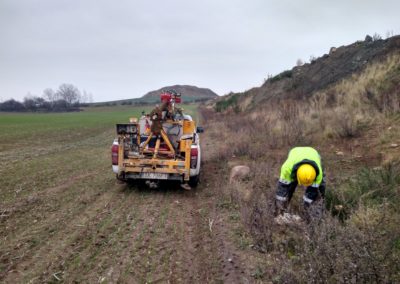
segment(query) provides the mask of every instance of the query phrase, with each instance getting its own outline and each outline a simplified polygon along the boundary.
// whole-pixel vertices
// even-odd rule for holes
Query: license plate
[[[162,173],[141,173],[141,178],[146,179],[161,179],[165,180],[168,179],[168,174]]]

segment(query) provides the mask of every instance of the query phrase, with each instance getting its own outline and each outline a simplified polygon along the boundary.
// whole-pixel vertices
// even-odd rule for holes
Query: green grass
[[[110,167],[109,172],[112,176],[109,153],[111,144],[115,135],[115,124],[128,122],[130,117],[139,117],[143,111],[150,112],[152,107],[114,106],[116,107],[89,107],[80,112],[60,113],[0,113],[0,199],[11,201],[13,198],[58,185],[69,177],[78,175],[98,169],[104,169]],[[184,106],[185,112],[197,117],[196,105]]]
[[[238,104],[238,100],[239,94],[235,94],[226,99],[218,101],[216,104],[215,109],[217,112],[221,112],[224,111],[230,107],[233,107],[235,111],[235,112],[239,112]]]
[[[110,149],[115,133],[115,123],[128,121],[129,117],[141,115],[143,107],[117,106],[113,107],[90,107],[81,112],[71,113],[32,114],[26,113],[0,114],[0,205],[2,217],[0,224],[0,238],[7,237],[7,241],[0,243],[0,251],[10,252],[9,256],[2,254],[0,270],[9,269],[9,260],[16,261],[30,266],[24,271],[20,283],[36,278],[40,282],[54,282],[53,274],[60,272],[57,276],[67,282],[69,278],[80,282],[108,278],[109,268],[116,265],[112,259],[127,260],[116,272],[120,274],[122,279],[136,279],[143,282],[147,280],[156,281],[163,275],[169,275],[172,266],[182,266],[184,253],[175,253],[176,247],[163,241],[175,242],[174,237],[164,238],[163,234],[173,234],[184,241],[187,235],[186,223],[174,222],[182,216],[179,210],[175,210],[171,206],[180,193],[172,192],[159,192],[122,187],[115,183],[115,177],[111,170]],[[200,228],[195,230],[202,233],[209,231],[208,224],[209,208],[202,208]],[[196,120],[197,114],[195,105],[183,105],[184,113],[190,113]],[[215,271],[220,268],[216,258]],[[160,201],[153,201],[158,194]],[[200,251],[207,258],[209,253]],[[239,222],[238,215],[232,218]],[[145,218],[154,218],[154,223]],[[23,254],[25,259],[19,259]],[[148,112],[151,108],[143,109]]]
[[[107,129],[113,128],[116,123],[127,122],[130,117],[140,117],[142,111],[149,113],[153,107],[113,106],[115,107],[89,107],[80,112],[56,113],[0,113],[0,152],[20,146],[25,146],[29,147],[33,144],[37,145],[42,143],[46,145],[53,142],[66,142],[70,141],[75,142],[83,137],[98,134]],[[189,114],[193,115],[195,120],[197,118],[196,105],[183,105],[184,111]]]
[[[77,140],[72,137],[76,135],[81,136],[84,131],[97,133],[105,129],[112,127],[115,123],[120,122],[128,121],[129,117],[140,116],[142,109],[149,112],[150,108],[115,107],[111,108],[88,108],[81,112],[57,113],[43,113],[39,114],[33,113],[25,113],[1,114],[0,121],[0,131],[1,147],[4,147],[4,144],[13,144],[25,141],[29,141],[34,142],[38,140],[51,143],[51,140],[60,138],[70,140]]]
[[[369,168],[364,168],[360,169],[355,177],[342,184],[337,190],[328,191],[326,196],[327,206],[329,209],[333,209],[338,205],[343,206],[344,210],[340,212],[339,216],[343,218],[349,215],[361,205],[370,208],[382,206],[382,204],[388,204],[393,210],[393,212],[399,212],[398,204],[400,203],[399,195],[400,183],[400,161],[395,161],[386,164],[380,168],[371,169]]]

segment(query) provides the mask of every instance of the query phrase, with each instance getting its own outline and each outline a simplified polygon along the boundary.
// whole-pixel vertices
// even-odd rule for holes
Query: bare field
[[[114,124],[139,114],[143,110],[130,107],[94,108],[78,113],[52,114],[0,114],[0,282],[7,283],[79,282],[90,283],[211,283],[222,282],[233,283],[251,281],[253,268],[242,256],[244,250],[251,251],[247,238],[240,224],[240,220],[233,205],[215,189],[227,181],[215,177],[226,176],[227,167],[216,166],[215,162],[204,160],[202,182],[196,190],[188,191],[169,185],[157,190],[152,190],[116,183],[110,164],[110,148],[114,133]],[[207,151],[207,135],[203,141],[203,151]],[[196,112],[192,105],[186,110]],[[207,172],[214,173],[208,177]]]

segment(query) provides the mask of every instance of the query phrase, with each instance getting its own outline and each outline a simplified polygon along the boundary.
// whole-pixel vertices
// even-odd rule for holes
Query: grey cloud
[[[306,1],[220,0],[193,1],[185,0],[159,1],[101,1],[0,0],[0,98],[5,99],[12,97],[21,99],[29,92],[40,95],[43,89],[50,87],[55,88],[63,82],[73,83],[80,88],[92,92],[97,101],[135,97],[168,84],[191,84],[210,88],[222,95],[230,91],[242,91],[260,84],[268,74],[275,74],[293,66],[299,57],[306,61],[310,55],[319,56],[328,51],[329,47],[343,45],[364,38],[366,34],[377,32],[384,36],[387,31],[400,32],[400,26],[397,13],[400,9],[399,1],[330,1],[310,0]]]

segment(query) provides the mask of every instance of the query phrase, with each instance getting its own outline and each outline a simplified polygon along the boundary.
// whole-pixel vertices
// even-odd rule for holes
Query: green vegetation
[[[142,111],[150,112],[150,108],[118,106],[116,107],[90,107],[81,112],[69,113],[7,113],[0,116],[0,237],[0,250],[5,253],[0,254],[0,278],[9,277],[14,280],[5,282],[27,282],[35,278],[39,282],[51,283],[55,281],[54,272],[59,279],[64,280],[74,278],[78,282],[88,282],[88,278],[98,280],[100,274],[105,280],[111,266],[121,278],[146,279],[154,279],[161,274],[167,275],[172,264],[171,256],[176,248],[167,244],[162,252],[157,249],[164,246],[166,232],[173,232],[173,226],[178,226],[176,234],[185,230],[186,222],[176,224],[169,220],[180,220],[180,208],[170,207],[178,197],[176,191],[169,192],[141,190],[133,186],[126,187],[116,184],[115,178],[111,170],[110,149],[115,133],[115,123],[128,121],[129,117],[140,116]],[[29,266],[19,277],[19,281],[15,280],[9,272],[11,265]],[[186,113],[197,116],[196,105],[182,105]],[[181,236],[172,237],[175,242]],[[147,249],[147,242],[151,238],[151,243]],[[115,259],[120,259],[119,263],[115,265]],[[123,274],[129,268],[128,275]],[[41,255],[36,260],[35,255]],[[76,273],[67,271],[80,271]]]
[[[235,112],[237,112],[239,111],[238,104],[238,100],[239,94],[236,94],[229,96],[227,99],[221,100],[216,103],[215,109],[217,112],[221,112],[231,107],[233,108]]]
[[[390,162],[382,167],[374,169],[364,168],[359,171],[354,178],[345,183],[336,190],[328,191],[327,200],[327,207],[331,208],[342,216],[348,216],[361,206],[374,207],[384,204],[389,205],[393,210],[398,211],[399,209],[397,206],[400,202],[399,190],[400,186],[400,162]],[[341,205],[341,208],[340,212],[334,209]]]
[[[1,188],[0,196],[4,201],[17,195],[32,193],[26,189],[40,190],[47,187],[54,186],[64,179],[62,172],[73,173],[77,176],[101,165],[109,165],[109,148],[115,135],[115,124],[121,122],[127,122],[130,117],[140,117],[142,110],[149,112],[151,108],[119,106],[120,107],[88,108],[81,112],[67,113],[43,113],[39,114],[25,113],[12,113],[2,114],[0,118],[0,164]],[[185,112],[197,117],[195,105],[184,106]]]
[[[17,113],[3,113],[0,118],[0,138],[2,142],[0,146],[0,150],[3,151],[9,147],[15,147],[15,144],[22,144],[28,146],[32,144],[45,143],[47,144],[62,141],[73,141],[78,139],[83,136],[96,134],[108,129],[113,129],[115,124],[121,122],[127,122],[130,117],[140,117],[143,110],[147,113],[151,112],[152,106],[141,107],[119,106],[113,107],[89,107],[80,112],[56,113]],[[184,111],[187,113],[197,117],[196,109],[198,105],[183,105]]]
[[[291,78],[292,76],[292,72],[291,70],[287,70],[283,72],[269,79],[269,80],[271,83],[279,81],[285,78]]]
[[[31,155],[33,150],[36,149],[36,154],[41,155],[47,149],[55,148],[60,149],[75,147],[80,143],[87,143],[92,138],[106,132],[110,140],[112,139],[114,126],[116,122],[127,122],[130,117],[139,116],[143,108],[116,107],[114,108],[89,108],[82,112],[58,113],[43,113],[39,114],[27,113],[2,114],[0,118],[0,151],[11,160],[13,155],[15,160]]]

